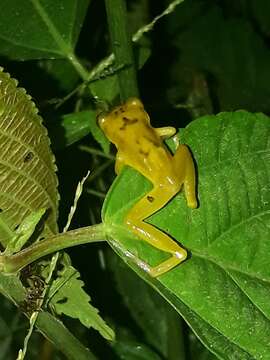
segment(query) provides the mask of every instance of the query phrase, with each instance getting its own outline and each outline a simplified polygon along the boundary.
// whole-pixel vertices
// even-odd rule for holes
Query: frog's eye
[[[97,118],[97,122],[99,126],[100,127],[102,128],[106,121],[106,116],[108,115],[104,112],[102,112],[98,114],[96,120]]]
[[[142,103],[139,99],[134,97],[135,98],[129,98],[126,103],[129,106],[139,107],[143,108],[143,104]]]

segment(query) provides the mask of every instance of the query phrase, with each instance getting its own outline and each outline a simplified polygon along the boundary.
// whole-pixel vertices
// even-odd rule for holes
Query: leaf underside
[[[0,68],[0,181],[0,240],[3,246],[7,245],[13,237],[15,229],[23,222],[29,214],[38,214],[39,209],[48,209],[48,214],[42,236],[47,237],[58,231],[57,224],[58,203],[59,197],[57,190],[57,181],[55,160],[50,148],[50,142],[46,129],[42,124],[38,111],[31,99],[24,89],[17,87],[17,81],[13,79]],[[79,273],[73,268],[64,263],[63,269],[65,284],[55,290],[56,285],[62,280],[63,276],[56,279],[53,283],[52,288],[55,292],[53,299],[55,308],[59,314],[63,313],[73,318],[77,318],[86,326],[95,328],[107,339],[112,340],[114,333],[99,315],[97,310],[90,303],[90,298],[84,290],[82,282],[79,278]],[[17,295],[14,291],[21,285],[18,277],[3,276],[0,280],[0,292],[17,302]]]
[[[48,216],[44,229],[43,236],[47,236],[53,233],[57,232],[57,216],[58,202],[59,198],[57,188],[56,166],[54,161],[54,157],[50,149],[50,144],[46,129],[42,124],[38,111],[30,97],[23,88],[17,88],[17,81],[10,78],[9,73],[4,73],[2,68],[0,68],[0,185],[0,242],[5,246],[12,237],[15,229],[27,215],[34,211],[44,208],[48,209]]]
[[[180,134],[181,142],[189,145],[196,161],[198,172],[198,188],[199,208],[194,210],[187,208],[183,193],[176,196],[167,206],[147,220],[168,233],[189,251],[189,259],[181,265],[157,279],[150,279],[144,274],[140,274],[153,286],[180,312],[206,346],[220,358],[227,359],[270,359],[270,307],[269,303],[270,283],[270,133],[270,119],[262,114],[253,114],[243,111],[231,113],[222,113],[216,116],[208,116],[195,120]],[[114,238],[141,259],[153,265],[169,256],[134,238],[123,225],[123,217],[136,201],[153,186],[133,169],[125,168],[113,185],[106,199],[103,210],[103,219]],[[136,266],[122,253],[123,259],[137,271]]]

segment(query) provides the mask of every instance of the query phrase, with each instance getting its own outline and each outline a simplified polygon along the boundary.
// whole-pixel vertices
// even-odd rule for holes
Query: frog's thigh
[[[178,193],[179,189],[174,187],[165,186],[161,187],[155,187],[135,204],[131,209],[128,214],[127,218],[134,220],[143,220],[156,212],[166,205],[174,195]]]
[[[172,254],[172,257],[155,267],[151,268],[149,266],[149,273],[153,276],[158,276],[168,271],[183,261],[187,255],[186,250],[182,248],[167,235],[150,224],[143,222],[143,219],[148,217],[161,208],[174,196],[177,191],[169,191],[159,188],[155,188],[145,196],[136,204],[134,206],[128,214],[126,220],[127,224],[136,235],[158,249]]]
[[[175,153],[173,158],[174,164],[175,169],[177,174],[182,174],[183,181],[185,194],[187,201],[188,206],[191,208],[197,208],[196,187],[196,177],[194,163],[190,152],[187,146],[180,144]]]

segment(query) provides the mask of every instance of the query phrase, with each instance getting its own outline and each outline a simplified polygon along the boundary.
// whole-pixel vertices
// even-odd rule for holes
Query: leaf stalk
[[[16,273],[24,267],[33,262],[45,256],[58,251],[71,247],[79,245],[84,244],[95,242],[105,241],[106,239],[105,227],[103,223],[95,225],[86,227],[73,230],[50,237],[40,241],[26,248],[15,254],[11,255],[0,255],[0,272],[9,273]]]

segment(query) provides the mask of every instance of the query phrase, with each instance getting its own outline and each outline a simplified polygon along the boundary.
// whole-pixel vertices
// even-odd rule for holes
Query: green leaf
[[[269,36],[270,32],[269,18],[270,8],[270,4],[268,0],[252,0],[250,3],[251,8],[250,11],[252,11],[252,15],[257,22],[257,25],[259,25],[260,29],[264,34],[267,38]]]
[[[174,360],[182,359],[184,355],[184,347],[182,325],[181,317],[175,311],[158,293],[142,280],[133,272],[115,255],[108,257],[108,264],[111,271],[113,272],[117,288],[123,299],[124,303],[129,310],[132,317],[136,322],[140,329],[147,344],[159,354],[161,354],[163,359],[169,359]],[[119,334],[117,330],[116,340],[118,345],[119,339]]]
[[[162,358],[150,348],[143,344],[133,341],[118,341],[113,344],[113,347],[116,353],[119,357],[119,359],[130,360],[161,360]]]
[[[116,98],[119,94],[119,89],[118,78],[119,72],[126,68],[124,63],[118,69],[116,68],[114,69],[110,67],[104,71],[100,74],[100,78],[90,84],[91,92],[103,101],[109,104],[113,104]],[[136,64],[139,70],[142,68],[150,56],[151,52],[149,48],[141,46],[138,46],[135,48]]]
[[[190,257],[185,263],[156,279],[152,279],[131,265],[135,269],[171,303],[176,307],[210,351],[225,359],[232,359],[232,354],[240,359],[268,358],[270,347],[269,335],[270,327],[270,311],[268,301],[270,274],[270,230],[270,161],[269,150],[270,119],[262,114],[253,114],[243,111],[233,113],[222,113],[216,116],[206,116],[193,122],[182,132],[180,137],[182,142],[188,144],[192,151],[198,167],[198,195],[201,206],[195,210],[188,209],[183,194],[177,195],[167,206],[147,220],[168,233],[189,251]],[[123,225],[123,217],[136,201],[151,188],[151,184],[141,175],[132,169],[126,168],[116,180],[109,193],[103,208],[103,219],[112,238],[127,250],[121,255],[125,261],[131,264],[129,257],[132,253],[144,261],[153,265],[168,257],[144,242],[135,240],[133,236]],[[111,243],[117,249],[117,243]]]
[[[53,149],[60,149],[70,145],[74,143],[90,133],[91,129],[90,123],[95,122],[96,116],[95,111],[89,111],[84,111],[63,115],[59,124],[56,119],[53,124],[49,129],[50,136],[52,143]]]
[[[42,124],[36,108],[29,95],[21,88],[17,88],[17,81],[10,78],[9,74],[3,72],[1,67],[0,72],[0,134],[1,138],[0,173],[1,178],[0,193],[0,237],[2,245],[7,245],[12,239],[13,243],[10,248],[17,250],[31,235],[36,223],[42,215],[45,209],[50,210],[42,235],[45,237],[57,232],[57,215],[58,205],[57,178],[55,172],[56,168],[53,155],[50,149],[50,144],[46,129]],[[93,355],[64,327],[62,323],[44,310],[38,315],[37,326],[39,330],[70,358],[83,359],[95,359]],[[7,275],[0,272],[0,292],[18,306],[20,302],[25,300],[26,292],[17,275]],[[18,238],[14,238],[17,232]]]
[[[79,74],[76,71],[70,62],[66,59],[46,59],[44,60],[40,60],[37,62],[37,66],[47,73],[43,75],[52,80],[57,83],[57,88],[65,94],[74,90],[80,80]]]
[[[82,280],[79,279],[80,275],[78,271],[71,266],[65,266],[64,270],[58,274],[59,276],[53,283],[49,291],[48,297],[53,308],[58,314],[64,314],[71,317],[79,319],[83,325],[89,328],[92,327],[99,331],[104,338],[108,340],[113,340],[114,336],[114,332],[113,331],[98,314],[98,310],[90,304],[90,297],[83,289],[84,284]]]
[[[15,303],[18,303],[24,300],[25,296],[25,290],[22,284],[19,279],[16,275],[6,275],[2,273],[0,273],[0,293],[4,295],[8,298]]]
[[[38,211],[34,211],[36,212],[31,213],[26,217],[15,231],[14,237],[8,243],[4,253],[5,256],[14,254],[15,253],[21,250],[22,248],[25,244],[30,238],[33,234],[38,224],[46,213],[46,209],[41,209]]]
[[[61,120],[59,124],[55,125],[55,124],[49,129],[51,136],[52,145],[54,149],[64,148],[62,147],[68,146],[74,143],[90,133],[94,138],[100,145],[105,154],[109,154],[110,142],[106,137],[97,124],[96,119],[96,111],[91,110],[63,115]]]
[[[6,322],[3,318],[0,317],[0,360],[3,360],[11,358],[11,357],[8,356],[11,346],[12,342],[12,329],[10,328],[10,324]]]
[[[217,360],[218,358],[206,348],[202,345],[202,344],[194,334],[190,331],[189,332],[188,336],[189,344],[190,360]]]
[[[17,81],[10,78],[9,74],[5,73],[0,69],[0,133],[1,138],[0,145],[0,173],[1,177],[0,188],[0,242],[5,246],[13,238],[15,228],[29,215],[43,208],[49,211],[44,230],[43,237],[57,232],[58,197],[57,186],[57,178],[55,173],[56,167],[54,161],[54,157],[50,149],[50,142],[45,128],[42,124],[42,119],[37,113],[38,111],[31,99],[22,88],[17,88]]]
[[[74,335],[72,335],[59,319],[57,319],[47,312],[43,311],[39,314],[37,321],[37,327],[42,334],[49,340],[51,341],[54,346],[62,352],[67,359],[86,360],[97,360],[95,356],[91,353],[89,349],[84,346]]]
[[[1,0],[0,25],[0,42],[1,54],[10,58],[24,60],[44,58],[57,58],[66,57],[72,52],[77,40],[88,6],[89,0]]]
[[[110,143],[109,141],[104,134],[97,124],[96,119],[96,114],[89,119],[89,121],[90,129],[91,133],[94,138],[100,145],[105,154],[109,154],[110,147]]]
[[[225,16],[222,8],[215,2],[206,9],[204,3],[199,1],[184,2],[181,7],[177,8],[171,18],[175,25],[168,35],[173,40],[173,44],[178,48],[179,52],[172,76],[176,85],[183,81],[183,77],[188,68],[192,74],[197,71],[204,71],[211,80],[207,82],[212,90],[221,110],[231,111],[239,108],[251,111],[258,111],[270,112],[269,102],[270,90],[269,86],[270,78],[268,69],[270,58],[270,51],[263,38],[256,31],[252,23],[243,18],[232,16]],[[268,16],[267,10],[264,5],[261,10]],[[256,8],[258,1],[254,1]],[[180,28],[185,30],[179,32]]]
[[[107,76],[106,72],[97,80],[90,84],[90,87],[93,94],[94,94],[103,101],[109,104],[113,103],[114,100],[119,93],[119,89],[117,75],[117,69],[114,75],[110,73]]]

